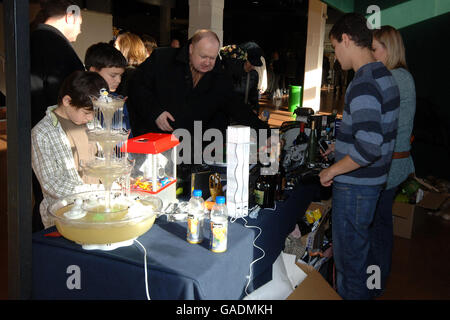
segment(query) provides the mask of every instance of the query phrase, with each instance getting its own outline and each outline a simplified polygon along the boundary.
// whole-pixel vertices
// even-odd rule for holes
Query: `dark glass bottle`
[[[317,152],[317,148],[318,144],[317,135],[315,127],[315,121],[311,121],[311,130],[309,138],[308,146],[307,159],[307,166],[311,168],[315,166]]]
[[[275,200],[278,201],[283,201],[286,199],[284,195],[284,191],[286,187],[286,173],[284,167],[280,164],[279,169],[279,170],[275,177],[276,183],[276,189]]]
[[[256,181],[254,192],[255,202],[262,208],[273,208],[275,204],[275,196],[276,190],[275,175],[269,175],[267,166],[261,169],[262,173]]]
[[[305,123],[301,122],[300,125],[300,130],[299,134],[296,138],[294,144],[296,145],[300,145],[306,143],[308,143],[308,137],[304,131],[304,129]]]
[[[278,201],[280,199],[281,195],[281,189],[282,185],[281,180],[281,175],[279,171],[278,171],[274,177],[275,187],[275,193],[274,200]]]

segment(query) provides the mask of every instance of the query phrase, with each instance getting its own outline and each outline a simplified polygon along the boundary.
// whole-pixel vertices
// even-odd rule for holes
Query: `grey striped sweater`
[[[386,182],[396,138],[400,98],[397,85],[390,71],[380,62],[374,62],[362,66],[356,73],[346,92],[343,119],[336,138],[336,162],[348,155],[362,167],[342,175],[336,176],[334,180],[338,182],[359,185],[382,185]]]

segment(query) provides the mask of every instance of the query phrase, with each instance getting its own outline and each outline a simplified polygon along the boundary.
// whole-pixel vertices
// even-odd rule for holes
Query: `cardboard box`
[[[447,199],[450,195],[449,193],[445,193],[431,192],[425,191],[423,197],[419,203],[417,203],[417,206],[421,207],[430,211],[434,211],[439,210],[442,205]]]
[[[320,202],[311,202],[307,210],[307,211],[310,210],[320,209],[322,213],[323,214],[324,214],[330,210],[332,206],[332,203],[330,198],[329,200],[325,200]]]
[[[450,195],[447,193],[441,193],[425,191],[423,197],[419,203],[413,204],[394,202],[392,212],[393,210],[393,232],[395,236],[411,239],[414,234],[423,223],[424,218],[427,211],[437,211]]]
[[[304,264],[297,263],[297,266],[305,272],[307,276],[296,288],[292,294],[286,300],[343,300],[337,293],[321,275],[321,274],[312,267]]]
[[[416,231],[422,224],[424,216],[423,210],[419,207],[415,205],[406,203],[394,202],[392,210],[393,214],[393,234],[400,237],[410,239]]]
[[[322,245],[324,233],[329,227],[329,219],[328,215],[332,207],[331,200],[319,202],[312,202],[306,211],[320,209],[322,216],[320,223],[317,229],[313,232],[301,236],[301,243],[307,250],[311,251],[315,251],[319,250]]]

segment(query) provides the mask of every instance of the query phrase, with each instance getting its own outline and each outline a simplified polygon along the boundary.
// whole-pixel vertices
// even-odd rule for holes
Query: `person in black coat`
[[[257,113],[259,109],[259,93],[258,88],[259,76],[254,67],[262,66],[262,62],[261,58],[263,55],[262,49],[254,42],[248,42],[238,46],[236,45],[230,45],[223,47],[220,51],[220,53],[225,71],[230,74],[233,82],[234,91],[237,93],[241,100]]]
[[[269,129],[268,125],[260,120],[250,109],[243,104],[233,90],[231,77],[223,70],[217,58],[220,42],[216,34],[208,30],[198,30],[188,42],[187,46],[178,49],[165,47],[155,49],[150,57],[136,69],[134,76],[130,81],[128,100],[131,126],[135,136],[141,135],[149,132],[171,132],[176,129],[187,129],[193,137],[194,129],[194,121],[202,121],[202,129],[215,128],[216,123],[211,122],[217,112],[223,112],[229,115],[240,124],[247,125],[255,129]],[[220,129],[227,129],[225,121]]]
[[[75,71],[85,71],[84,66],[74,50],[70,42],[74,42],[79,34],[82,21],[81,12],[75,2],[70,0],[49,0],[41,3],[41,8],[31,25],[30,46],[31,124],[31,129],[45,116],[48,106],[56,105],[60,87],[65,78]],[[34,202],[33,215],[33,232],[43,229],[39,209],[43,196],[39,183],[33,171],[32,178]]]
[[[45,116],[45,112],[48,106],[56,105],[59,88],[66,77],[76,70],[85,71],[84,65],[74,50],[70,42],[74,42],[79,34],[82,21],[81,13],[79,9],[74,12],[67,12],[68,7],[76,5],[74,1],[68,0],[49,0],[44,3],[36,19],[39,23],[32,29],[30,40],[30,54],[31,92],[31,128]]]

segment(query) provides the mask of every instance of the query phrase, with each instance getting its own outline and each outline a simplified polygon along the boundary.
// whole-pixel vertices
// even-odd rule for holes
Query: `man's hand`
[[[329,167],[329,168],[322,170],[319,174],[320,180],[320,184],[321,182],[322,186],[327,187],[331,186],[332,183],[335,176],[331,169],[333,167]]]
[[[166,131],[171,132],[174,130],[170,125],[168,121],[169,118],[171,121],[175,121],[175,120],[171,114],[169,112],[165,111],[162,113],[161,113],[155,121],[155,122],[159,129],[163,130],[161,131]]]
[[[325,152],[321,152],[323,151],[319,149],[321,156],[327,160],[328,160],[328,157],[327,157],[330,153],[334,153],[335,149],[335,145],[334,143],[329,145],[327,150]]]
[[[348,155],[346,156],[328,168],[321,171],[319,174],[321,184],[326,187],[330,186],[333,182],[334,177],[343,174],[359,169],[361,166],[357,163]]]
[[[320,182],[324,187],[328,187],[332,185],[334,177],[336,175],[333,170],[334,166],[332,166],[328,168],[323,170],[319,173],[320,181]],[[334,143],[329,145],[327,150],[324,152],[321,151],[323,150],[319,150],[323,158],[324,158],[328,160],[327,156],[335,151],[335,145]]]

